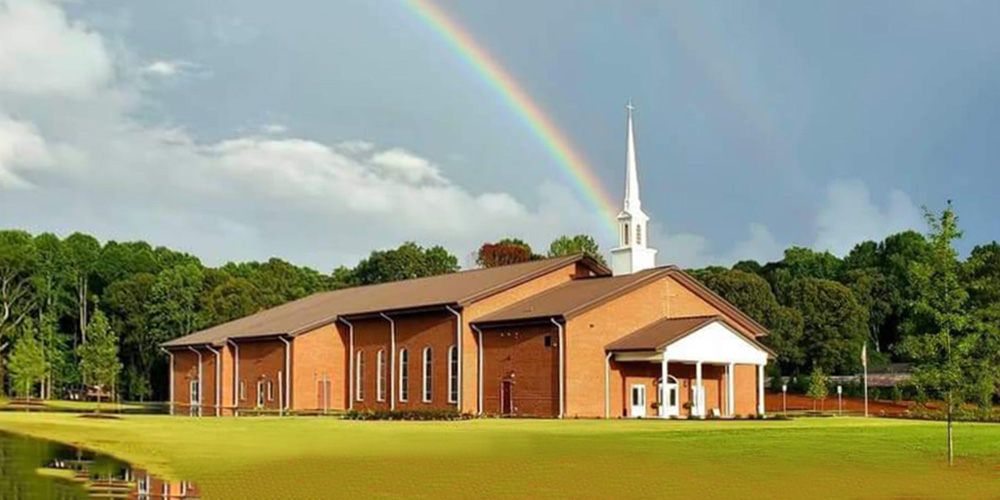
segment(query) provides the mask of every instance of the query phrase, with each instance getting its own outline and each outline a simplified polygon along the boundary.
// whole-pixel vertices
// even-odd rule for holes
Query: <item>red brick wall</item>
[[[755,365],[735,365],[734,391],[735,399],[734,404],[737,416],[742,416],[755,415],[757,412],[758,389],[757,380],[758,370]]]
[[[474,413],[477,408],[478,362],[478,341],[476,333],[469,325],[477,319],[529,297],[545,291],[569,281],[575,277],[593,274],[586,266],[580,263],[573,263],[506,291],[472,304],[463,311],[463,376],[463,396],[462,411]]]
[[[346,377],[344,373],[344,364],[346,360],[346,350],[342,335],[336,324],[329,324],[299,335],[292,340],[292,408],[298,410],[321,410],[325,406],[330,409],[344,409],[346,385]]]
[[[512,391],[514,414],[529,416],[554,417],[559,413],[558,391],[559,387],[558,368],[559,359],[558,332],[554,325],[535,325],[512,328],[483,329],[484,357],[484,413],[489,414],[501,414],[501,390],[504,379],[512,382]],[[545,336],[550,338],[551,346],[545,347]]]
[[[238,406],[245,409],[251,409],[257,407],[257,381],[265,382],[263,387],[265,392],[263,409],[279,409],[282,396],[280,391],[283,387],[283,383],[279,383],[279,374],[284,377],[285,346],[280,340],[270,339],[268,340],[237,340],[239,347],[239,373],[238,377],[245,387],[245,392]],[[267,399],[267,385],[270,381],[273,399]]]
[[[364,401],[354,401],[354,409],[390,409],[389,397],[396,397],[396,409],[454,409],[457,403],[449,401],[449,347],[456,345],[455,330],[455,316],[445,311],[433,311],[422,313],[391,316],[396,326],[396,347],[395,394],[392,394],[393,384],[391,366],[391,339],[389,322],[383,318],[377,318],[353,321],[355,338],[355,352],[365,352],[364,375]],[[427,346],[431,348],[431,399],[427,403],[423,399],[424,350]],[[376,401],[377,382],[377,352],[384,351],[385,401]],[[400,400],[401,384],[401,352],[405,348],[408,354],[408,401]]]
[[[174,394],[175,412],[179,414],[186,414],[191,411],[192,404],[190,387],[192,381],[198,379],[198,355],[188,349],[174,351]],[[204,347],[200,347],[195,349],[201,353],[202,377],[200,401],[203,416],[214,415],[216,404],[216,355]]]

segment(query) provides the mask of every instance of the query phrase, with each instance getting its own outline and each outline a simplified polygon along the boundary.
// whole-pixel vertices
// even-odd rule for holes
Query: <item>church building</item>
[[[618,221],[619,245],[611,251],[611,269],[584,255],[560,257],[506,266],[319,293],[165,343],[170,359],[171,412],[195,415],[229,415],[265,410],[296,413],[354,409],[360,410],[451,409],[470,414],[566,418],[674,418],[741,417],[764,414],[764,367],[775,355],[759,341],[766,329],[677,267],[656,265],[656,250],[647,246],[647,216],[641,207],[631,104],[627,108],[625,197]]]

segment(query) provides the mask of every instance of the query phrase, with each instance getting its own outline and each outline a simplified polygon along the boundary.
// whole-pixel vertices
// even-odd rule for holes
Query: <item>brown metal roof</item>
[[[608,269],[582,254],[487,269],[478,269],[437,276],[322,292],[164,343],[164,348],[208,344],[221,344],[230,339],[298,334],[336,321],[337,317],[406,310],[448,305],[464,306],[576,262],[583,262],[600,274],[609,274]]]
[[[645,284],[665,276],[669,276],[715,307],[756,336],[767,335],[767,329],[693,278],[674,266],[668,266],[650,269],[633,274],[613,277],[599,277],[572,281],[526,299],[476,320],[476,324],[516,322],[530,320],[552,318],[568,318],[585,311]]]
[[[617,296],[637,286],[652,281],[668,272],[670,268],[655,268],[636,273],[622,276],[579,279],[563,284],[541,293],[527,298],[512,305],[478,319],[476,324],[514,322],[532,319],[544,319],[552,317],[566,317]]]
[[[664,319],[642,328],[607,345],[606,350],[611,351],[638,351],[657,350],[678,340],[712,322],[725,319],[719,316],[698,316],[700,317],[676,318]]]

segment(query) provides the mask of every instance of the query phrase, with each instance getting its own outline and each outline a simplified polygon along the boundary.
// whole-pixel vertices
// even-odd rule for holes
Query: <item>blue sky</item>
[[[120,1],[53,3],[42,0],[0,0],[0,74],[17,76],[0,80],[0,226],[42,231],[90,231],[105,239],[141,239],[194,252],[210,263],[281,256],[325,271],[408,239],[446,246],[466,262],[480,242],[513,234],[541,248],[561,233],[589,232],[611,247],[603,223],[511,109],[425,25],[398,2]],[[620,196],[624,156],[624,102],[635,101],[643,207],[651,215],[661,264],[702,265],[746,258],[775,259],[788,244],[814,246],[841,254],[858,241],[921,225],[919,207],[954,200],[967,235],[962,248],[998,238],[997,201],[1000,104],[1000,2],[659,2],[547,1],[464,2],[437,0],[508,69],[578,147],[616,197]]]

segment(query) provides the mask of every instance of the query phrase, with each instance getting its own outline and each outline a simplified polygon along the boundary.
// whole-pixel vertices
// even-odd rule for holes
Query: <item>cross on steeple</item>
[[[656,251],[647,246],[647,228],[648,217],[641,209],[634,129],[633,128],[633,112],[635,108],[630,98],[625,107],[627,112],[625,183],[623,209],[617,218],[619,229],[619,246],[612,250],[613,271],[615,275],[628,274],[654,267]]]

